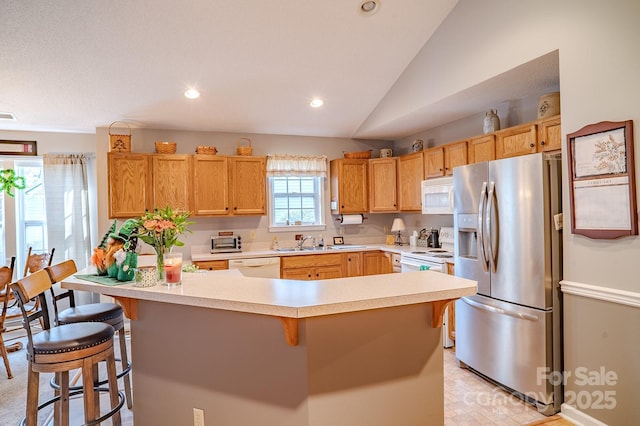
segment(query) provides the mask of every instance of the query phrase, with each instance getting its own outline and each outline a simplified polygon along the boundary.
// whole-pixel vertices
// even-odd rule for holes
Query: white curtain
[[[86,164],[88,159],[85,155],[45,154],[43,158],[44,181],[48,242],[49,248],[55,248],[54,263],[69,259],[73,259],[79,269],[85,268],[91,255],[91,247],[89,219],[88,181]]]
[[[268,177],[281,176],[304,176],[321,177],[326,178],[327,174],[327,156],[310,156],[282,154],[269,154],[267,157],[266,173]]]

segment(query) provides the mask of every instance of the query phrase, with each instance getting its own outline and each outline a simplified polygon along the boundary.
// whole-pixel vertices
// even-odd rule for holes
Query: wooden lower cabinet
[[[393,272],[392,260],[391,259],[391,254],[380,251],[375,251],[373,252],[367,252],[363,253],[363,275],[371,275],[384,274]]]
[[[228,260],[213,260],[209,261],[196,261],[192,262],[200,269],[205,270],[224,270],[228,269]]]
[[[344,276],[346,277],[363,276],[363,252],[353,252],[351,253],[343,253]]]
[[[455,342],[455,302],[451,302],[448,306],[448,313],[447,320],[449,325],[448,330],[449,338]],[[455,275],[454,264],[452,263],[447,263],[447,273],[450,275]]]
[[[281,257],[281,279],[313,280],[336,278],[343,278],[343,258],[341,253],[333,253],[331,254],[309,255],[285,256]]]

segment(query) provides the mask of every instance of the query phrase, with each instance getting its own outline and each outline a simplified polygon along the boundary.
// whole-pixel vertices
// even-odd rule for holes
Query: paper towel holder
[[[335,221],[342,223],[343,223],[343,219],[344,219],[342,214],[339,215],[339,216],[335,218]],[[360,215],[362,218],[362,222],[363,222],[369,218],[363,215],[365,214],[360,214]],[[350,216],[349,214],[348,216]]]

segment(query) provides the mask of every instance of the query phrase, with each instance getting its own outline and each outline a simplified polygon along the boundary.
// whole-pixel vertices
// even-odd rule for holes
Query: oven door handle
[[[418,269],[422,266],[428,266],[431,270],[434,266],[428,262],[424,262],[407,260],[401,260],[401,265],[404,265],[412,267]]]

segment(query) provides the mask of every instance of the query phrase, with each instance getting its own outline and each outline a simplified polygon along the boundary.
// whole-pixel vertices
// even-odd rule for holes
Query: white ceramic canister
[[[552,92],[540,96],[538,104],[538,109],[537,118],[540,119],[551,117],[560,114],[560,92]]]
[[[391,157],[393,156],[393,152],[392,149],[388,148],[382,148],[384,149],[380,149],[380,158]]]

